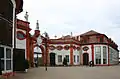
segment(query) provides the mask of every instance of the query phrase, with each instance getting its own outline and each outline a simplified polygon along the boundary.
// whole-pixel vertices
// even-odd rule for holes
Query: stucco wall
[[[50,53],[52,52],[56,54],[55,58],[56,56],[55,62],[56,60],[56,65],[62,65],[63,64],[63,60],[66,55],[69,55],[69,60],[68,65],[70,65],[70,48],[69,50],[65,50],[65,49],[60,50],[54,49],[56,50],[49,50],[49,54]],[[73,65],[79,65],[80,63],[80,55],[78,50],[74,50],[73,48],[73,58],[72,62],[73,60]],[[59,46],[59,45],[64,47],[66,45],[70,46],[70,44],[50,44],[53,45],[56,47]],[[58,55],[62,55],[62,62],[58,62]],[[74,62],[74,54],[76,57],[76,62]],[[79,62],[77,62],[77,56],[79,56]],[[76,46],[76,45],[75,44],[75,46]]]
[[[22,40],[19,40],[16,35],[16,48],[22,49],[26,49],[26,39]],[[16,31],[22,31],[25,35],[26,33],[26,31],[20,29],[16,29]]]
[[[69,55],[69,60],[68,64],[70,64],[70,50],[63,50],[65,49],[60,50],[54,49],[56,50],[49,50],[49,53],[53,52],[54,53],[57,55],[55,57],[56,65],[62,65],[62,62],[59,62],[58,61],[58,55],[62,55],[62,60],[63,62],[63,60],[65,56],[65,55]],[[56,44],[58,45],[54,44],[53,44],[55,47],[61,45],[62,46],[69,45],[70,47],[70,44],[63,44],[65,45],[61,44]]]
[[[25,59],[26,57],[26,39],[22,40],[20,40],[17,38],[17,34],[16,37],[16,48],[21,49],[25,49]],[[16,29],[16,33],[17,31],[21,31],[26,34],[26,31],[20,29]]]
[[[92,59],[92,54],[91,45],[84,45],[82,46],[81,45],[82,55],[84,53],[88,53],[89,55],[89,61],[93,60]],[[89,49],[86,51],[83,50],[83,47],[84,47],[87,46]],[[82,60],[81,59],[81,61],[82,61]]]
[[[73,50],[73,64],[76,65],[80,65],[80,50]],[[78,55],[79,57],[79,62],[76,60],[78,60],[77,57]],[[79,46],[74,44],[74,46],[79,47]],[[75,56],[75,63],[74,60],[74,54]]]

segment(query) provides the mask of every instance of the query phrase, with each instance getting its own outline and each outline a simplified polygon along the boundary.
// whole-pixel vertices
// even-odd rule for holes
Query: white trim
[[[16,38],[15,34],[14,36],[15,30],[14,31],[15,26],[15,15],[16,17],[15,12],[15,6],[13,9],[13,26],[12,31],[13,29],[13,33],[12,36],[13,34],[12,38],[13,37],[12,41],[13,47],[14,49],[14,41],[15,43],[14,38]]]
[[[15,0],[11,0],[12,4],[13,2],[13,7],[16,8],[16,4]]]
[[[11,0],[11,1],[13,4],[13,25],[12,32],[13,30],[12,39],[12,44],[14,49],[14,41],[15,35],[14,37],[15,30],[14,32],[15,24],[15,17],[16,15],[15,14],[16,4],[15,0]]]
[[[101,64],[103,64],[103,46],[101,46]]]
[[[4,71],[3,69],[2,73],[11,72],[13,71],[13,58],[12,57],[13,51],[12,47],[7,46],[3,45],[0,45],[0,47],[3,47],[4,49],[4,58],[1,58],[1,60],[4,60]],[[11,60],[11,70],[6,70],[6,60]],[[7,48],[11,50],[11,58],[6,58],[6,50]]]
[[[108,59],[109,61],[108,56],[108,44],[106,47],[107,57],[107,61],[106,59],[107,63],[108,65]]]
[[[14,72],[12,70],[8,70],[6,71],[2,71],[3,75],[5,73]]]

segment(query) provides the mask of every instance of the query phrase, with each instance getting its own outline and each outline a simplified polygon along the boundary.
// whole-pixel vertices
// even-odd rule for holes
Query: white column
[[[11,69],[13,73],[13,49],[11,49]]]
[[[13,52],[14,44],[16,43],[13,43],[17,41],[14,41],[14,38],[16,38],[16,36],[14,36],[15,30],[13,29],[17,29],[15,27],[15,20],[16,14],[15,16],[16,11],[15,13],[16,5],[16,4],[15,0],[11,0],[11,1],[13,4],[13,22],[12,35],[12,43],[11,56],[11,69],[13,72]]]
[[[103,46],[101,46],[101,64],[103,64]]]
[[[12,41],[13,49],[14,47],[14,38],[15,36],[14,35],[15,31],[14,33],[15,23],[15,15],[16,17],[15,12],[16,4],[14,0],[11,0],[11,1],[13,4],[13,26],[12,31],[13,35],[12,33],[13,37],[11,38],[13,38]]]
[[[106,61],[107,63],[105,64],[108,64],[108,44],[106,47],[106,55],[107,53],[106,57],[107,55]]]
[[[96,53],[95,48],[96,46],[94,44],[94,50],[93,48],[94,52],[94,63],[96,66]]]
[[[6,47],[4,47],[4,70],[6,73]]]

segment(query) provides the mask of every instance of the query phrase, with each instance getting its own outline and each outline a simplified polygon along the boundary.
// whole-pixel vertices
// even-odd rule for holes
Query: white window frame
[[[13,51],[12,47],[7,46],[3,45],[0,45],[0,47],[3,47],[4,49],[4,58],[1,58],[1,60],[4,60],[4,70],[1,72],[4,73],[13,72]],[[6,62],[7,60],[11,60],[11,66],[11,70],[6,70],[6,65],[7,67]],[[11,50],[11,59],[10,58],[6,58],[6,50],[7,48]]]
[[[62,61],[62,55],[58,55],[58,63],[61,63]],[[61,61],[59,61],[59,56],[61,56]]]
[[[105,46],[102,47],[103,51],[102,53],[103,53],[103,59],[102,60],[104,65],[104,61],[103,62],[104,56],[105,55],[106,56],[105,59],[106,59],[106,63],[105,64],[108,64],[107,63],[107,58],[108,60],[107,55],[107,47]],[[106,50],[104,52],[104,47],[105,47]],[[106,54],[104,54],[104,53],[105,53]]]
[[[101,48],[102,50],[101,46],[95,46],[95,65],[96,63],[96,48],[99,47],[100,48],[99,54],[98,51],[97,52],[99,55],[100,53],[100,64],[102,64],[101,60],[102,62],[102,57],[101,59],[102,56],[101,51],[102,53]],[[97,64],[98,66],[99,64],[99,63]],[[99,60],[98,59],[98,61],[99,61]]]
[[[77,60],[78,64],[80,60],[80,56],[78,55],[77,55]]]
[[[76,63],[76,55],[74,55],[74,63]]]
[[[68,56],[67,62],[69,63],[70,61],[70,55],[69,55],[65,55],[66,59],[67,57]]]

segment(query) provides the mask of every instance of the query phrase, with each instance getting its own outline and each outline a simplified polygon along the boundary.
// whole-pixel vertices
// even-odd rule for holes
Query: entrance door
[[[84,53],[83,56],[83,65],[88,65],[89,57],[88,53]]]
[[[16,71],[24,71],[25,69],[24,61],[25,59],[25,50],[23,49],[14,49],[13,56],[13,70]]]
[[[55,53],[50,53],[50,66],[55,66]]]

